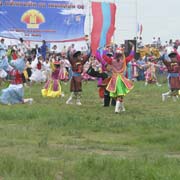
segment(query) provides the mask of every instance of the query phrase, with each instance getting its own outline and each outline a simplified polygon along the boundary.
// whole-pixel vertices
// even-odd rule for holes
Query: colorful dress
[[[158,65],[153,62],[146,62],[148,63],[144,66],[147,68],[145,72],[145,78],[146,82],[151,83],[156,83],[157,81],[156,72],[156,68],[160,66]]]
[[[69,77],[68,72],[65,66],[65,60],[62,59],[60,62],[60,66],[59,79],[62,81],[66,81],[64,82],[68,81]]]
[[[53,72],[52,71],[51,79],[49,79],[46,83],[44,87],[41,91],[43,97],[60,97],[62,93],[61,90],[61,86],[59,80],[59,76],[60,68],[55,68]]]
[[[81,59],[83,60],[77,60],[77,58],[75,57],[69,59],[70,63],[72,67],[72,76],[70,84],[70,91],[73,92],[81,92],[82,90],[82,78],[81,74],[83,71],[83,66],[89,58],[89,56],[85,56]]]
[[[133,59],[134,55],[134,51],[132,51],[129,56],[125,58],[125,56],[122,60],[118,61],[114,58],[104,57],[105,61],[109,64],[111,65],[112,71],[112,76],[108,84],[106,89],[110,92],[110,96],[113,97],[117,97],[126,95],[132,88],[133,90],[133,85],[132,81],[131,81],[124,76],[124,72],[126,71],[127,63],[131,61]]]
[[[132,77],[134,81],[138,76],[138,71],[137,66],[138,66],[135,60],[133,61],[132,62]]]
[[[180,63],[173,62],[163,61],[166,66],[168,70],[168,81],[170,88],[172,91],[176,91],[180,90]]]

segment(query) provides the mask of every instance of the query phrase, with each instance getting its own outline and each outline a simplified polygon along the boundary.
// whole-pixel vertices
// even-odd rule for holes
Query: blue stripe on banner
[[[102,30],[100,38],[100,42],[99,47],[104,47],[105,44],[106,46],[106,36],[108,32],[111,22],[111,14],[110,3],[101,2],[103,3],[101,5],[102,9],[103,21]]]

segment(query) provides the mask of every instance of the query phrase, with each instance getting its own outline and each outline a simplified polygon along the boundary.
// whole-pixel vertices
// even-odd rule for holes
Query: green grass
[[[0,179],[15,180],[59,180],[63,179],[70,180],[130,180],[176,180],[180,179],[179,166],[180,168],[180,140],[179,136],[180,128],[180,100],[173,102],[171,98],[164,102],[161,101],[161,93],[168,91],[166,82],[161,88],[154,85],[144,86],[143,82],[136,82],[135,87],[125,98],[125,102],[126,112],[119,114],[114,114],[114,107],[102,107],[102,103],[98,96],[96,82],[90,82],[87,84],[83,84],[82,106],[66,105],[65,102],[69,95],[69,86],[61,85],[65,94],[65,98],[54,99],[41,97],[40,91],[43,85],[36,85],[30,88],[25,88],[25,96],[34,98],[35,102],[31,105],[16,105],[10,106],[0,105]]]

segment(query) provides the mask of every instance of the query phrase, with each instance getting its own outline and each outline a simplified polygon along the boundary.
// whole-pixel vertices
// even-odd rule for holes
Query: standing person
[[[159,84],[156,74],[156,69],[160,67],[161,66],[156,63],[155,62],[156,58],[152,56],[147,58],[149,59],[148,60],[144,66],[146,68],[145,75],[145,86],[146,86],[151,83],[156,83],[157,86],[161,86],[161,84]]]
[[[107,63],[111,65],[112,71],[112,76],[108,84],[106,89],[110,92],[110,97],[116,98],[116,100],[115,113],[119,113],[121,111],[125,111],[124,104],[123,100],[125,95],[133,88],[133,85],[131,81],[127,79],[124,75],[124,73],[126,70],[127,63],[131,61],[134,57],[134,45],[131,43],[130,43],[132,47],[130,54],[128,57],[125,57],[124,52],[120,49],[116,50],[115,56],[113,58],[109,58],[109,57],[104,58]]]
[[[21,38],[19,39],[18,48],[18,52],[21,54],[26,54],[28,50],[28,46],[27,45],[24,41],[23,38]]]
[[[81,74],[83,71],[83,66],[89,58],[91,53],[90,52],[86,55],[83,56],[81,52],[82,51],[77,51],[72,54],[71,52],[71,55],[69,50],[68,52],[68,58],[72,67],[72,77],[70,83],[70,90],[71,94],[69,98],[66,102],[66,104],[72,104],[74,98],[76,101],[76,105],[82,105],[80,100],[81,96],[82,88],[82,78]]]
[[[139,37],[139,40],[137,42],[137,47],[139,48],[143,48],[144,46],[143,42],[142,37]]]
[[[41,48],[37,46],[39,45],[37,44],[34,46],[36,47],[31,50],[31,54],[34,56],[39,56],[40,54]]]
[[[72,53],[75,52],[75,44],[70,44],[72,45],[68,47],[68,52]]]
[[[177,53],[175,52],[173,52],[168,55],[170,59],[170,62],[164,55],[163,60],[163,62],[167,68],[168,72],[168,85],[170,90],[167,92],[162,94],[162,101],[164,101],[168,98],[166,97],[173,97],[173,100],[176,101],[176,97],[178,97],[180,88],[180,60],[178,60],[177,55]]]
[[[56,54],[58,53],[58,50],[57,45],[54,45],[51,50],[51,53]]]
[[[137,81],[138,74],[137,63],[135,58],[131,61],[132,63],[132,79],[133,81]]]
[[[162,45],[161,39],[162,38],[158,37],[157,42],[157,48],[160,48]]]
[[[51,77],[45,84],[44,88],[41,91],[43,97],[59,97],[63,95],[61,91],[61,86],[59,80],[60,64],[60,62],[58,61],[54,61],[53,63],[53,67]]]
[[[68,80],[72,79],[71,78],[72,73],[71,72],[71,65],[65,54],[62,54],[62,58],[64,62],[64,65],[68,75]]]
[[[19,57],[18,56],[17,50],[16,52],[13,48],[11,51],[11,59],[15,60]]]
[[[155,37],[153,37],[152,42],[151,46],[152,44],[152,47],[157,47],[157,41]]]
[[[51,64],[49,58],[46,58],[46,62],[45,60],[42,65],[42,70],[43,74],[45,77],[45,81],[49,80],[51,75]]]
[[[146,56],[142,57],[140,57],[137,61],[137,67],[138,75],[137,80],[140,81],[144,81],[145,80],[144,71],[145,73],[144,67],[146,59]]]
[[[46,56],[48,49],[48,47],[45,40],[44,41],[43,39],[42,44],[40,48],[40,52],[43,58],[43,62],[44,61],[46,60]]]
[[[126,77],[130,80],[132,80],[132,62],[128,62],[127,64],[127,68]]]
[[[96,57],[97,58],[93,57],[92,58],[93,61],[91,61],[89,69],[87,70],[87,74],[91,76],[91,77],[95,77],[98,78],[99,96],[103,101],[103,105],[104,107],[108,107],[110,104],[110,98],[109,93],[106,89],[106,87],[109,81],[110,77],[110,71],[109,66],[106,66],[106,62],[103,59],[103,58],[100,53],[100,48],[98,48],[96,52]],[[105,51],[104,49],[103,54],[105,54],[110,57],[113,55],[108,53],[107,53],[106,49]],[[112,106],[114,102],[112,98],[111,104]]]
[[[66,68],[66,60],[62,58],[60,61],[60,68],[59,77],[60,81],[64,82],[66,85],[67,80],[68,82],[69,77],[68,72]]]
[[[113,54],[113,52],[110,52],[109,49],[105,48],[103,51],[103,55],[101,57],[100,49],[96,51],[96,57],[101,64],[102,69],[102,73],[99,74],[98,84],[99,90],[99,95],[102,99],[103,97],[103,103],[104,107],[109,107],[110,103],[113,106],[115,106],[116,100],[115,102],[114,98],[110,98],[110,94],[109,91],[106,90],[106,88],[110,80],[112,72],[111,71],[111,67],[107,65],[106,61],[103,59],[107,57],[106,56],[110,58],[112,58]]]
[[[29,79],[30,79],[31,83],[38,82],[40,82],[41,83],[46,81],[46,77],[43,73],[42,70],[42,66],[43,60],[42,56],[37,56],[39,57],[34,57],[36,58],[32,61],[31,65],[32,69],[32,73]]]
[[[11,65],[10,67],[8,61],[7,56],[3,56],[2,60],[1,58],[0,61],[0,84],[1,86],[1,82],[5,81],[7,76],[8,76],[8,71],[10,71],[11,67]]]
[[[7,48],[6,44],[4,42],[6,41],[2,38],[0,42],[0,59],[2,59],[6,56]]]
[[[30,81],[29,77],[30,78],[32,74],[31,68],[32,69],[31,65],[32,61],[32,57],[30,56],[27,57],[26,65],[27,79],[28,82],[30,82]]]
[[[61,51],[61,54],[64,54],[66,57],[67,53],[67,49],[65,45],[64,45]]]

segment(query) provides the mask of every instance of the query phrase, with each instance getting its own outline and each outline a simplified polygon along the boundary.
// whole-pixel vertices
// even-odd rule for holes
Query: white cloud
[[[87,13],[85,11],[81,9],[78,9],[74,8],[76,9],[65,9],[59,12],[59,14],[67,15],[72,14],[80,14],[84,15]]]
[[[1,16],[2,15],[7,14],[7,11],[0,11]]]
[[[1,32],[0,33],[1,35],[6,36],[10,35],[14,37],[20,37],[24,36],[24,33],[22,32],[8,31],[3,31]]]

